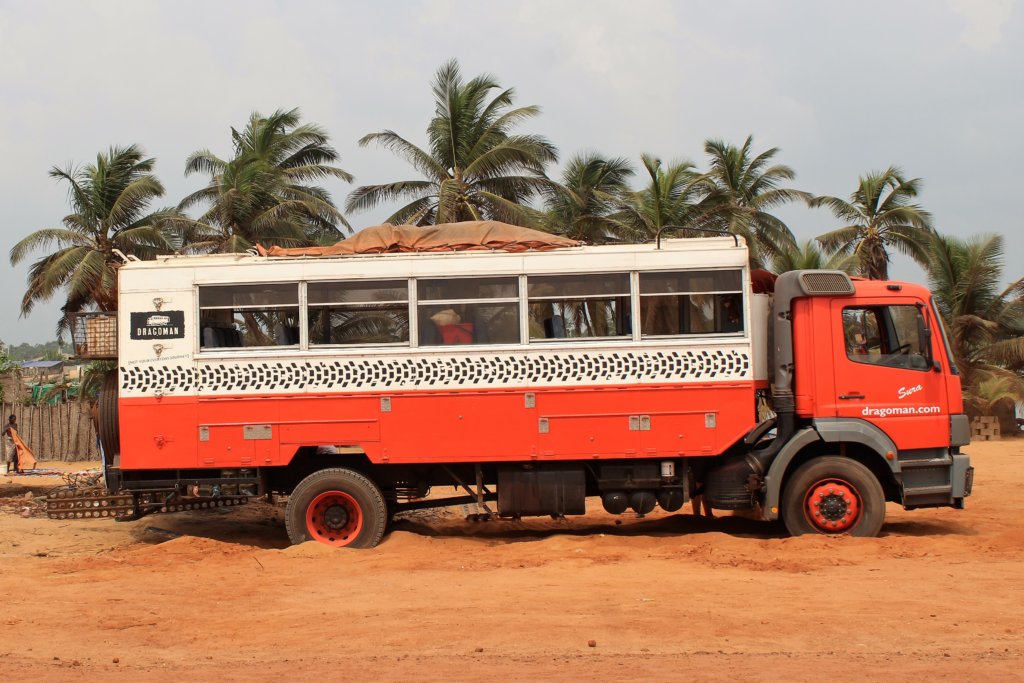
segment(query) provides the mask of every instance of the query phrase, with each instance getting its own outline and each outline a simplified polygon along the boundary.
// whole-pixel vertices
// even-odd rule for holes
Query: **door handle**
[[[839,396],[838,398],[844,400],[851,400],[851,399],[855,400],[864,399],[865,395],[858,393],[852,393],[850,394],[844,394]]]

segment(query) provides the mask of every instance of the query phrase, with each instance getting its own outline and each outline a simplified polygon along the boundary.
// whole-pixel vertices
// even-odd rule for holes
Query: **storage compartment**
[[[532,469],[508,467],[498,471],[498,508],[500,516],[524,516],[585,514],[585,475],[582,468],[554,468]]]

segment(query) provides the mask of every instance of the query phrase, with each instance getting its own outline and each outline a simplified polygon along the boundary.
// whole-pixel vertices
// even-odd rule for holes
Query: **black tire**
[[[103,377],[98,400],[98,436],[103,447],[105,461],[108,466],[113,465],[120,449],[118,403],[118,370],[114,369],[107,372]]]
[[[342,468],[330,468],[318,471],[306,477],[295,487],[288,499],[285,514],[286,529],[290,540],[293,544],[314,540],[337,547],[372,548],[379,543],[386,529],[388,516],[387,506],[380,489],[367,477],[353,470]],[[360,521],[357,525],[353,520],[357,514]]]
[[[789,533],[794,536],[806,534],[846,534],[862,537],[877,536],[883,524],[885,515],[885,499],[882,487],[875,475],[861,463],[840,456],[825,456],[812,459],[798,468],[787,482],[782,498],[782,516]],[[816,500],[823,502],[828,500],[828,510],[819,506],[817,520],[812,517],[810,510]],[[848,512],[852,509],[857,512],[852,519]],[[832,524],[839,528],[829,528]]]
[[[396,515],[397,513],[393,504],[387,504],[386,521],[386,526],[385,533],[389,533],[393,528],[396,522]]]

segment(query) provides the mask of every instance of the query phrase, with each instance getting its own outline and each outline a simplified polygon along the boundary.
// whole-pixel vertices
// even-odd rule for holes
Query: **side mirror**
[[[920,346],[919,351],[923,357],[927,360],[929,366],[933,365],[932,350],[932,344],[931,331],[927,326],[923,313],[919,310],[916,317]]]

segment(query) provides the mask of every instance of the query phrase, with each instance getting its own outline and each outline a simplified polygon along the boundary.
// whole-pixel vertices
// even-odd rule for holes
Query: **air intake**
[[[853,283],[847,274],[841,271],[810,270],[800,272],[798,276],[803,293],[808,296],[835,295],[852,295],[855,291]]]

